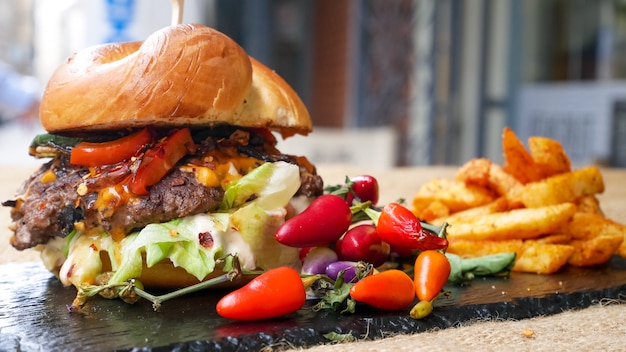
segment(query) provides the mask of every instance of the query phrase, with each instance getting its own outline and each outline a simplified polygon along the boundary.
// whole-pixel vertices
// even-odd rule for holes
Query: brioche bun
[[[137,279],[147,288],[152,289],[178,289],[194,285],[200,282],[196,277],[186,272],[183,268],[174,266],[169,260],[164,260],[151,267],[147,267],[144,263],[141,276]],[[211,287],[215,288],[234,288],[242,286],[256,276],[254,275],[243,275],[233,281],[227,281]],[[217,268],[211,273],[202,281],[206,281],[227,274],[221,269]]]
[[[191,286],[201,282],[194,276],[188,273],[185,269],[176,266],[168,259],[163,260],[150,267],[147,266],[144,258],[141,276],[137,278],[147,289],[173,290]],[[233,288],[242,286],[257,275],[245,274],[232,281],[227,281],[211,287],[215,288]],[[111,271],[111,264],[108,256],[101,253],[100,257],[102,261],[103,272]],[[215,270],[205,277],[202,281],[206,281],[220,276],[227,273],[219,268],[215,268]],[[55,270],[51,270],[59,277],[59,267]]]
[[[227,124],[245,127],[265,127],[281,133],[285,137],[295,134],[308,134],[313,128],[307,109],[292,88],[270,69],[247,55],[245,51],[230,38],[216,30],[197,24],[183,24],[164,28],[154,33],[143,42],[116,43],[96,46],[77,52],[56,70],[49,81],[41,101],[40,118],[42,125],[48,132],[60,134],[98,130],[110,130],[151,126],[161,127],[182,126],[210,127],[219,124]]]

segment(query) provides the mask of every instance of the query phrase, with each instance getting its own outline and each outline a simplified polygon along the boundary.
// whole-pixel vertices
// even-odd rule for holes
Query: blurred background
[[[559,139],[575,164],[597,164],[626,167],[626,0],[186,0],[183,21],[202,23],[226,33],[246,49],[248,53],[278,72],[295,88],[311,112],[315,130],[307,137],[295,137],[281,143],[282,150],[291,154],[304,154],[317,163],[348,163],[377,168],[423,165],[458,165],[474,157],[486,157],[501,161],[501,135],[503,127],[510,125],[524,142],[531,134]],[[110,41],[142,40],[155,30],[171,24],[170,0],[0,0],[0,59],[17,72],[39,82],[39,94],[55,68],[77,49]],[[3,163],[28,162],[27,145],[40,128],[35,121],[1,109],[0,142]]]

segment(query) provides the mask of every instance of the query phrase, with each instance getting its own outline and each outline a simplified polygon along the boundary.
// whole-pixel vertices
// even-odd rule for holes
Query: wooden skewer
[[[183,12],[184,4],[184,0],[171,0],[172,6],[172,25],[182,24]]]

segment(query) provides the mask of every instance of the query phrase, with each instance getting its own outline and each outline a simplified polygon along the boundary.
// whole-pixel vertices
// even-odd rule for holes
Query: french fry
[[[474,158],[462,165],[457,172],[455,176],[455,180],[461,181],[467,184],[474,184],[481,187],[489,187],[489,179],[490,169],[492,164],[491,160],[484,158]]]
[[[444,179],[433,179],[422,186],[413,198],[413,206],[416,214],[421,213],[432,201],[438,201],[447,206],[452,213],[474,207],[489,203],[494,200],[494,196],[487,189],[472,185],[467,185],[463,182],[454,180]]]
[[[596,236],[586,240],[573,240],[569,243],[574,247],[574,251],[568,260],[568,264],[575,266],[592,266],[605,263],[610,260],[613,255],[623,242],[624,239],[622,235],[616,234],[604,235]]]
[[[584,213],[576,212],[570,221],[564,225],[557,231],[571,235],[573,239],[580,240],[587,240],[598,236],[607,235],[614,235],[626,237],[626,226],[606,218],[598,214]]]
[[[604,184],[602,176],[598,168],[594,166],[590,166],[578,170],[553,176],[539,181],[526,184],[515,196],[525,207],[530,208],[569,202],[573,202],[582,197],[604,192]]]
[[[491,202],[484,205],[468,209],[451,214],[449,216],[439,217],[431,220],[432,223],[436,225],[440,225],[446,222],[450,224],[454,224],[456,222],[462,221],[465,219],[470,219],[480,217],[484,215],[489,214],[506,211],[508,208],[508,202],[506,198],[500,197]]]
[[[500,165],[486,158],[474,158],[460,167],[453,180],[433,180],[420,189],[414,198],[414,211],[421,210],[430,223],[438,225],[447,222],[450,226],[447,231],[449,243],[448,251],[464,257],[471,257],[510,252],[516,252],[516,261],[513,271],[549,274],[559,271],[564,265],[581,266],[590,266],[606,263],[614,254],[626,258],[626,226],[604,217],[597,194],[604,192],[604,182],[599,169],[594,165],[573,171],[568,155],[558,141],[543,137],[529,137],[527,149],[511,129],[505,127],[502,137],[504,165]]]
[[[519,208],[523,206],[518,195],[523,191],[524,185],[512,176],[505,172],[503,168],[496,164],[491,164],[489,181],[491,189],[494,189],[499,195],[506,196],[508,203],[508,207],[512,209]]]
[[[520,182],[524,184],[542,179],[544,177],[536,166],[533,158],[514,132],[509,127],[504,128],[502,140],[504,159],[505,163],[503,167],[504,171],[511,175]]]
[[[415,214],[423,221],[431,222],[435,219],[443,217],[447,217],[450,213],[450,209],[444,204],[440,200],[435,200],[428,204],[425,209],[423,209],[419,214]]]
[[[576,200],[577,208],[577,212],[584,213],[588,213],[600,215],[604,215],[600,205],[599,199],[594,195],[590,195],[588,196],[584,196]]]
[[[571,171],[571,163],[569,158],[561,145],[558,141],[545,137],[531,136],[528,140],[529,151],[536,166],[541,170],[541,174],[545,177],[553,176],[554,175]]]
[[[507,196],[513,192],[522,188],[523,187],[522,183],[512,176],[504,171],[502,167],[496,164],[492,164],[490,168],[489,179],[489,184],[492,189],[502,196]]]
[[[481,217],[453,223],[448,229],[448,238],[452,240],[494,240],[527,239],[536,238],[542,235],[554,232],[561,227],[572,218],[576,210],[576,206],[572,203],[563,203],[559,204],[536,208],[528,208],[516,209],[504,212],[488,214]]]
[[[626,237],[625,237],[621,244],[615,252],[614,254],[618,255],[621,257],[626,258]]]
[[[559,233],[555,234],[552,234],[540,237],[531,241],[536,241],[537,243],[554,244],[567,244],[572,240],[572,236],[570,234]]]
[[[516,252],[519,256],[523,245],[523,241],[519,239],[513,239],[515,240],[495,241],[478,241],[466,240],[450,241],[447,251],[451,253],[456,254],[462,257],[476,257],[501,253],[507,253]]]
[[[485,158],[473,159],[463,165],[456,174],[455,179],[463,182],[467,184],[471,184],[489,189],[499,196],[503,196],[511,194],[515,194],[524,186],[515,177],[505,172],[501,166]]]
[[[525,272],[541,274],[551,274],[556,272],[566,265],[569,258],[574,251],[574,247],[566,244],[558,244],[542,243],[534,241],[526,241],[522,249],[522,253],[517,257],[512,271]]]

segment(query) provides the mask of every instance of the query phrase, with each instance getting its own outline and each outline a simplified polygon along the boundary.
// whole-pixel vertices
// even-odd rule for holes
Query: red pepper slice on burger
[[[183,128],[164,138],[152,148],[145,152],[137,169],[130,180],[130,190],[137,195],[143,195],[148,194],[148,187],[158,183],[176,164],[184,156],[195,152],[196,146],[191,136],[189,128]]]
[[[152,136],[148,129],[144,128],[142,130],[130,135],[111,141],[99,143],[87,142],[81,142],[72,148],[70,159],[71,164],[91,167],[114,164],[129,159],[147,144],[152,143]]]

